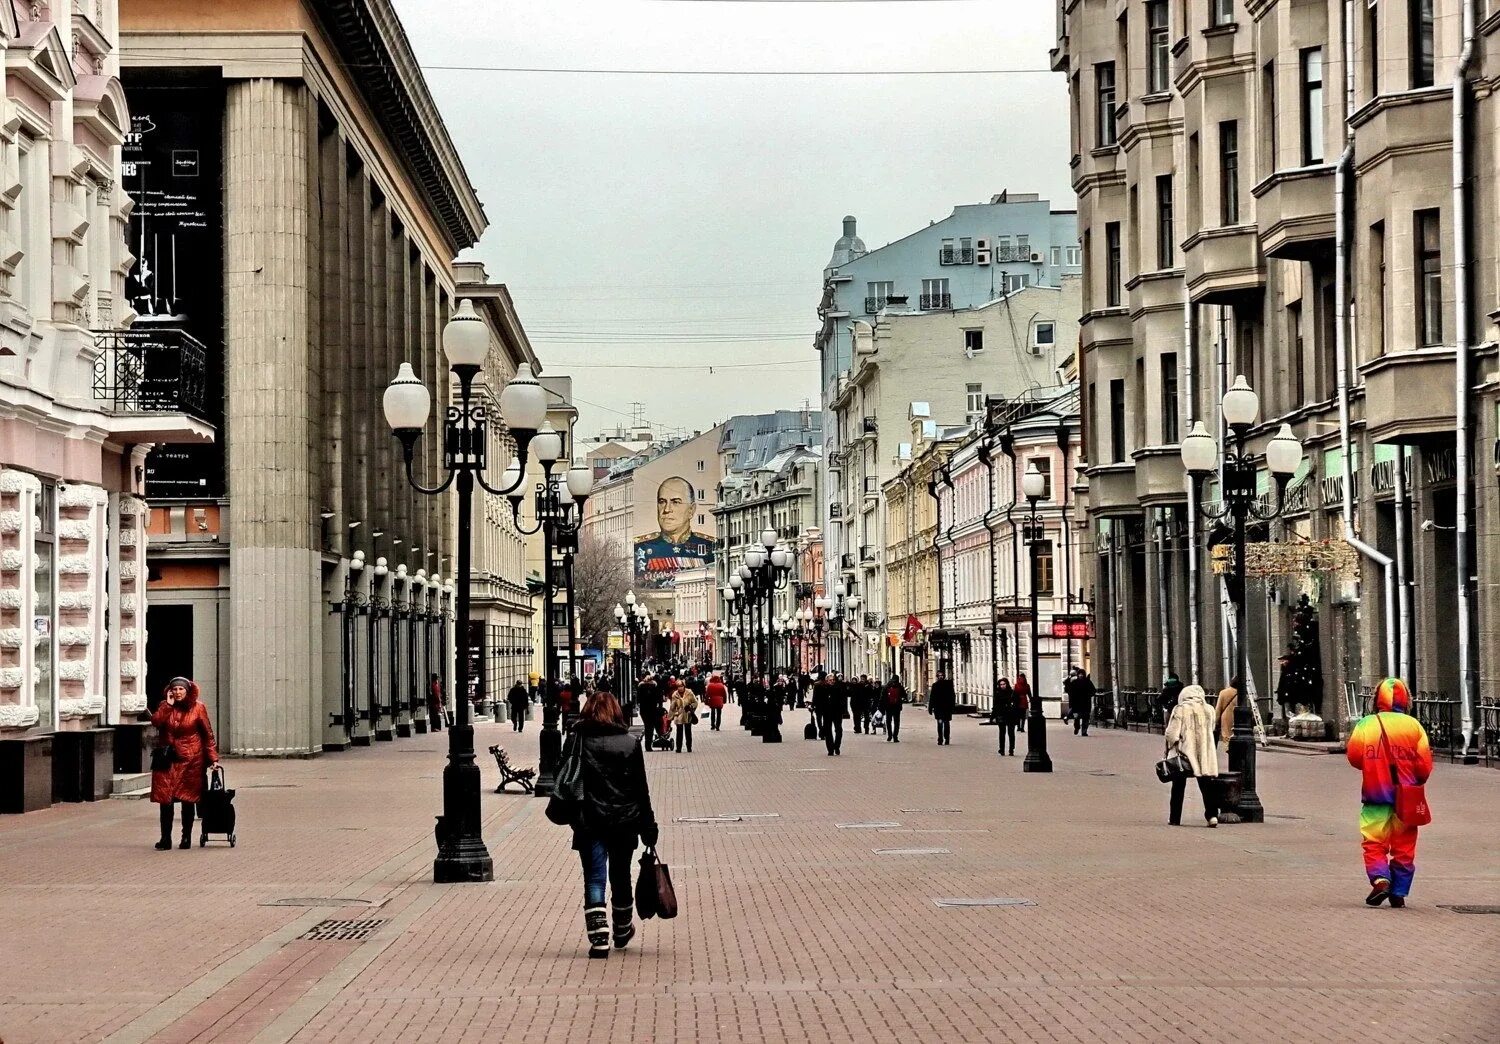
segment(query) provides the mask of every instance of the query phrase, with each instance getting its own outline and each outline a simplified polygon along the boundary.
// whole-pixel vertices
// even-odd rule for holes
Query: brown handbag
[[[668,866],[657,858],[654,846],[647,851],[650,857],[649,865],[643,858],[642,871],[644,877],[649,869],[650,877],[648,884],[654,900],[656,916],[665,919],[676,918],[678,911],[678,904]]]

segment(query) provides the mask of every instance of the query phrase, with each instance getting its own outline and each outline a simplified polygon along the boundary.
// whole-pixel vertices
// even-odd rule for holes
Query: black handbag
[[[580,819],[583,796],[581,737],[575,732],[569,735],[564,747],[545,814],[550,821],[559,825],[573,825]]]
[[[1170,783],[1180,779],[1187,779],[1194,775],[1191,764],[1183,754],[1178,753],[1169,756],[1156,763],[1155,769],[1159,780],[1164,783]]]
[[[176,761],[175,748],[169,744],[152,748],[150,762],[150,771],[155,772],[167,771]]]

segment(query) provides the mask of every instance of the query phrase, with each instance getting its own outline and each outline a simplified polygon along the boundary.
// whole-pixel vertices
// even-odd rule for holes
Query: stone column
[[[257,79],[230,83],[227,93],[225,123],[226,300],[226,427],[231,546],[230,559],[231,693],[218,723],[224,747],[240,753],[274,755],[303,753],[315,749],[321,701],[314,698],[321,676],[321,599],[315,519],[319,496],[311,438],[307,276],[309,195],[306,88],[293,81]]]

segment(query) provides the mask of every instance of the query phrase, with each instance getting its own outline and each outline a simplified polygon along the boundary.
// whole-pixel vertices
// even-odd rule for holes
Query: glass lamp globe
[[[748,564],[743,564],[737,569],[737,574],[740,578],[742,582],[747,581],[753,576],[753,572]]]
[[[743,577],[737,572],[731,574],[728,580],[729,588],[733,591],[738,592],[743,586]]]
[[[431,397],[427,388],[418,378],[409,362],[402,362],[397,374],[384,391],[382,402],[384,414],[390,428],[396,432],[421,430],[425,425],[430,413]]]
[[[1188,472],[1195,474],[1206,474],[1214,469],[1218,456],[1218,446],[1201,421],[1196,421],[1188,434],[1181,442],[1180,449],[1183,465]]]
[[[521,477],[520,464],[518,459],[513,458],[507,465],[502,474],[500,490],[514,491],[519,485]]]
[[[575,463],[570,469],[567,476],[567,486],[575,498],[584,498],[590,496],[594,479],[593,468],[584,463]]]
[[[632,607],[636,605],[637,599],[633,590],[629,590],[626,595],[625,602],[627,605]]]
[[[1042,496],[1045,490],[1045,477],[1040,470],[1036,461],[1032,461],[1022,479],[1022,487],[1024,495],[1030,500],[1037,500]]]
[[[744,552],[744,562],[747,567],[752,570],[759,569],[765,560],[765,552],[753,547]]]
[[[554,464],[562,455],[562,436],[554,430],[550,422],[544,421],[532,440],[530,448],[537,460],[544,465]]]
[[[1284,423],[1267,445],[1266,458],[1268,466],[1274,475],[1291,475],[1296,471],[1303,458],[1303,447],[1293,434],[1289,425]]]
[[[784,569],[789,567],[790,561],[790,554],[786,548],[778,546],[771,551],[771,559],[772,565],[779,569]]]
[[[482,365],[488,350],[490,339],[488,330],[483,320],[475,311],[471,300],[463,299],[444,327],[442,334],[442,346],[451,367],[478,367]]]
[[[504,422],[512,430],[518,432],[534,432],[542,426],[546,416],[546,393],[534,376],[530,364],[523,362],[517,369],[516,374],[501,392],[499,404]]]
[[[1224,395],[1222,401],[1222,410],[1225,421],[1232,426],[1244,426],[1253,424],[1258,414],[1259,403],[1258,396],[1250,387],[1243,374],[1237,376],[1233,385]]]
[[[842,598],[846,596],[847,592],[847,587],[842,581],[835,584],[833,593],[836,598]]]
[[[777,541],[777,531],[773,528],[768,527],[761,532],[761,542],[768,551],[774,547]]]

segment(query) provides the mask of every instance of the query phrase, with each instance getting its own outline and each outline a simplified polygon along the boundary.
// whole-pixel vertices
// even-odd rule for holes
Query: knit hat
[[[166,688],[169,689],[180,685],[185,689],[191,690],[193,686],[191,679],[181,676],[176,676],[168,681]]]

